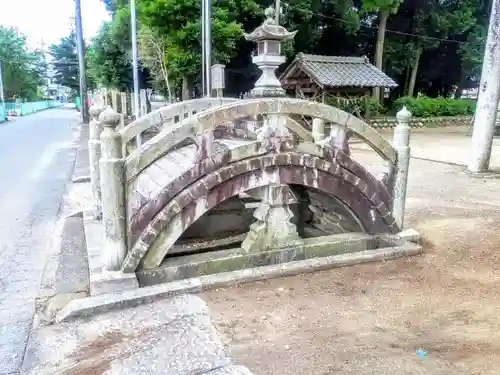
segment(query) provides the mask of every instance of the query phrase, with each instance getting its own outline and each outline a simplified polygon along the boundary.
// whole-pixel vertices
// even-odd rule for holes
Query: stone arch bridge
[[[394,245],[389,241],[381,244],[380,238],[395,238],[402,228],[407,172],[407,144],[396,147],[363,121],[335,107],[305,100],[286,98],[262,98],[245,100],[225,98],[202,98],[165,106],[120,129],[120,116],[110,108],[103,110],[93,108],[92,134],[94,147],[93,170],[93,191],[97,203],[96,212],[101,212],[105,229],[103,266],[106,270],[137,275],[142,286],[251,267],[298,261],[355,251],[362,251]],[[353,136],[365,142],[384,160],[385,169],[375,176],[351,156],[350,141]],[[398,114],[400,143],[407,141],[409,113],[405,109]],[[138,147],[134,143],[137,136],[147,140]]]

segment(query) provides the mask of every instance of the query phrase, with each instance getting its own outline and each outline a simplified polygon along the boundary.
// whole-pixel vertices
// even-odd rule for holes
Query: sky
[[[31,48],[39,48],[42,38],[46,45],[57,43],[61,37],[67,36],[70,30],[71,20],[75,13],[75,5],[74,0],[0,0],[0,25],[16,27],[20,32],[27,36],[28,44]],[[88,40],[97,33],[102,22],[108,19],[109,17],[101,0],[81,0],[82,18],[83,30],[85,39]]]

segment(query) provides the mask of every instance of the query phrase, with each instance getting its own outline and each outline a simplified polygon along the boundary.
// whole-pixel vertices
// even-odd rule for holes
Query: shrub
[[[472,115],[475,110],[475,101],[470,99],[449,99],[441,97],[431,98],[419,95],[418,97],[402,97],[396,100],[393,105],[394,110],[400,110],[405,105],[415,117],[425,117],[448,116],[455,116]]]

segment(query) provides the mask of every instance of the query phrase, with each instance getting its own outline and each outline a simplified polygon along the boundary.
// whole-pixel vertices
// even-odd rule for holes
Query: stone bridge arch
[[[189,226],[205,213],[223,201],[245,191],[270,184],[295,184],[319,190],[345,204],[367,233],[393,233],[399,231],[391,214],[392,194],[390,183],[380,181],[354,160],[331,137],[320,145],[278,137],[280,150],[267,148],[262,140],[254,141],[227,142],[213,139],[212,132],[219,124],[258,114],[262,116],[288,116],[292,114],[320,118],[345,130],[350,130],[363,139],[393,167],[398,156],[392,145],[361,120],[339,109],[318,103],[288,98],[263,99],[242,100],[211,108],[193,115],[165,130],[128,156],[125,161],[125,176],[129,193],[127,214],[128,252],[122,266],[123,272],[133,272],[141,265],[146,268],[157,267],[167,254],[168,250]],[[149,195],[147,201],[134,208],[130,192],[144,185],[161,179],[160,174],[168,174],[165,167],[171,159],[184,159],[182,168],[171,176],[162,180]],[[175,147],[189,138],[194,143],[179,149]]]
[[[170,104],[157,109],[134,121],[119,130],[121,141],[124,146],[137,136],[149,129],[154,128],[161,130],[167,126],[171,127],[187,118],[205,110],[223,105],[242,101],[242,99],[221,97],[219,98],[206,97],[204,98],[198,98]],[[286,127],[300,139],[307,141],[313,141],[311,133],[301,124],[293,118],[286,117]],[[232,121],[224,124],[220,124],[223,128],[234,129],[235,127]],[[246,131],[244,135],[248,135],[248,129],[238,129]]]
[[[102,216],[104,227],[104,267],[106,271],[119,271],[136,274],[118,276],[148,285],[252,267],[262,267],[254,273],[272,274],[314,263],[316,267],[337,262],[349,252],[363,251],[357,259],[386,259],[420,251],[421,247],[402,243],[402,232],[395,235],[403,225],[409,157],[409,121],[411,114],[404,108],[397,114],[398,124],[394,139],[397,149],[365,122],[337,108],[306,100],[285,98],[285,92],[274,72],[285,59],[280,53],[280,42],[293,39],[294,33],[277,24],[270,8],[266,13],[266,20],[250,34],[244,34],[247,40],[258,43],[258,54],[252,59],[262,72],[250,94],[256,99],[203,98],[167,106],[118,131],[120,115],[107,109],[98,117],[103,127],[100,139],[102,156],[96,169],[100,171],[102,194]],[[351,154],[349,138],[353,135],[363,140],[383,159],[386,169],[375,177],[359,164]],[[239,224],[227,230],[217,221],[224,215],[230,215]],[[131,140],[141,134],[153,137],[135,148]],[[217,229],[207,230],[214,222],[219,223]],[[220,81],[213,84],[219,90],[222,86]],[[325,129],[329,129],[329,134],[325,139]],[[146,134],[149,127],[157,128]],[[194,284],[205,282],[199,278]]]
[[[396,233],[398,229],[390,212],[390,203],[387,199],[388,191],[367,176],[368,172],[355,175],[335,160],[331,162],[319,157],[295,152],[287,152],[242,160],[215,171],[187,186],[177,195],[162,207],[142,231],[123,263],[123,272],[134,272],[141,262],[146,269],[158,267],[170,248],[190,225],[215,206],[234,196],[252,189],[272,184],[294,184],[316,189],[339,200],[347,206],[368,233]],[[360,165],[344,155],[352,169],[357,169]],[[154,207],[153,203],[148,208]]]
[[[335,107],[306,100],[287,98],[258,98],[260,99],[239,100],[232,103],[208,109],[187,118],[163,131],[127,157],[125,162],[126,180],[131,181],[142,171],[163,155],[167,153],[180,143],[190,138],[199,148],[203,147],[203,136],[209,136],[218,125],[231,122],[243,118],[258,115],[297,115],[320,119],[351,131],[370,145],[380,156],[394,166],[397,159],[397,153],[393,146],[374,129],[364,122],[353,115]]]

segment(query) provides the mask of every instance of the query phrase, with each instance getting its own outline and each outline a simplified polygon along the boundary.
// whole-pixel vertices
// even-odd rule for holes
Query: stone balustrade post
[[[121,112],[125,118],[128,116],[127,109],[127,94],[126,92],[122,92],[120,93],[121,107]]]
[[[313,118],[312,123],[312,134],[313,138],[316,143],[322,141],[325,137],[325,122],[323,119],[317,118]]]
[[[103,266],[106,271],[116,271],[120,269],[123,260],[126,254],[126,227],[125,202],[124,161],[122,155],[122,147],[120,135],[116,130],[120,122],[120,115],[114,110],[108,107],[100,114],[99,119],[103,127],[101,135],[101,148],[100,171],[101,190],[102,200],[102,216],[104,228]]]
[[[102,130],[102,127],[99,121],[99,115],[103,112],[104,108],[97,104],[91,107],[89,112],[91,116],[91,120],[89,124],[89,131],[90,135],[88,143],[89,151],[89,161],[90,171],[91,187],[94,200],[94,220],[101,220],[101,197],[100,174],[99,162],[101,155],[101,143],[100,138]]]
[[[148,113],[147,106],[147,92],[145,89],[141,89],[139,92],[140,99],[140,103],[139,116],[141,117],[147,114]]]
[[[118,111],[119,101],[119,95],[120,93],[116,91],[112,91],[111,94],[111,108],[112,106],[113,110]]]
[[[411,114],[405,106],[395,115],[398,123],[394,131],[393,144],[397,151],[398,155],[394,185],[393,196],[394,200],[393,207],[393,216],[399,228],[403,230],[403,228],[407,190],[407,186],[410,157],[410,148],[409,144],[411,127],[410,129]]]

